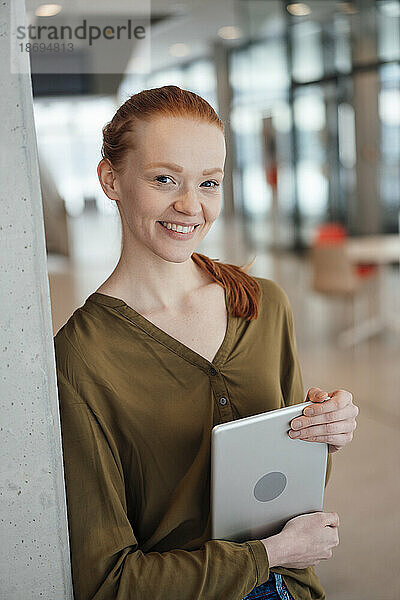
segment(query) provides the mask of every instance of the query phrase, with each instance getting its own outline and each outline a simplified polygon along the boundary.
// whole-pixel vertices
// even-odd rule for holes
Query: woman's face
[[[135,148],[127,152],[124,173],[115,176],[115,188],[122,218],[125,222],[125,236],[130,236],[130,240],[124,239],[124,245],[130,241],[144,246],[165,260],[173,262],[185,262],[205,236],[221,211],[221,188],[226,151],[224,135],[216,125],[190,118],[161,116],[136,125],[134,134]],[[192,232],[173,231],[177,225],[188,226],[197,225]]]

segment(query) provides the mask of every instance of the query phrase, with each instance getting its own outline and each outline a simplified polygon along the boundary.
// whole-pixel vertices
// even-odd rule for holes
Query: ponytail
[[[224,263],[219,263],[217,259],[211,259],[204,255],[197,253],[192,253],[192,260],[204,271],[208,273],[216,282],[226,289],[229,303],[228,309],[232,315],[244,318],[248,320],[256,319],[258,315],[258,300],[261,289],[259,283],[250,275],[245,272],[251,267],[255,260],[255,258],[247,265],[240,266]]]

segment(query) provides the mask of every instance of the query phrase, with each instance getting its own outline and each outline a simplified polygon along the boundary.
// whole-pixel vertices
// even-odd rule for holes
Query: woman
[[[336,513],[305,514],[288,522],[280,534],[264,539],[238,543],[210,539],[209,511],[210,436],[213,425],[303,401],[303,390],[296,352],[291,311],[285,294],[273,281],[251,276],[237,266],[221,264],[194,251],[220,213],[225,149],[223,125],[211,106],[197,95],[172,85],[137,93],[124,103],[103,130],[103,157],[98,166],[98,176],[106,196],[117,203],[122,225],[122,248],[119,262],[110,277],[79,307],[55,337],[55,343],[75,600],[175,600],[240,600],[244,597],[305,600],[326,597],[312,566],[331,555],[338,541]],[[307,397],[315,403],[316,416],[293,419],[292,427],[302,422],[301,438],[329,443],[330,453],[350,442],[358,410],[348,392],[336,390],[324,404],[319,404],[328,395],[317,388],[310,390]]]

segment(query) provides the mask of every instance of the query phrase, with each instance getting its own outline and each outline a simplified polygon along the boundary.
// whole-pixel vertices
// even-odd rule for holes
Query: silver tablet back
[[[215,426],[212,431],[211,478],[211,504],[212,538],[241,542],[253,539],[261,539],[280,532],[287,521],[298,515],[323,510],[324,490],[328,444],[293,439],[288,436],[291,420],[302,414],[304,408],[313,403],[306,402]]]

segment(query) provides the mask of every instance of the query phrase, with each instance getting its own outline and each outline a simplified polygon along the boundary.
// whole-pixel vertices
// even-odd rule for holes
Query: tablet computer
[[[241,542],[253,539],[261,539],[279,533],[288,520],[299,515],[323,510],[324,491],[328,449],[327,443],[311,442],[289,438],[290,421],[303,413],[303,409],[313,403],[307,402],[213,426],[211,440],[211,516],[212,538]]]

